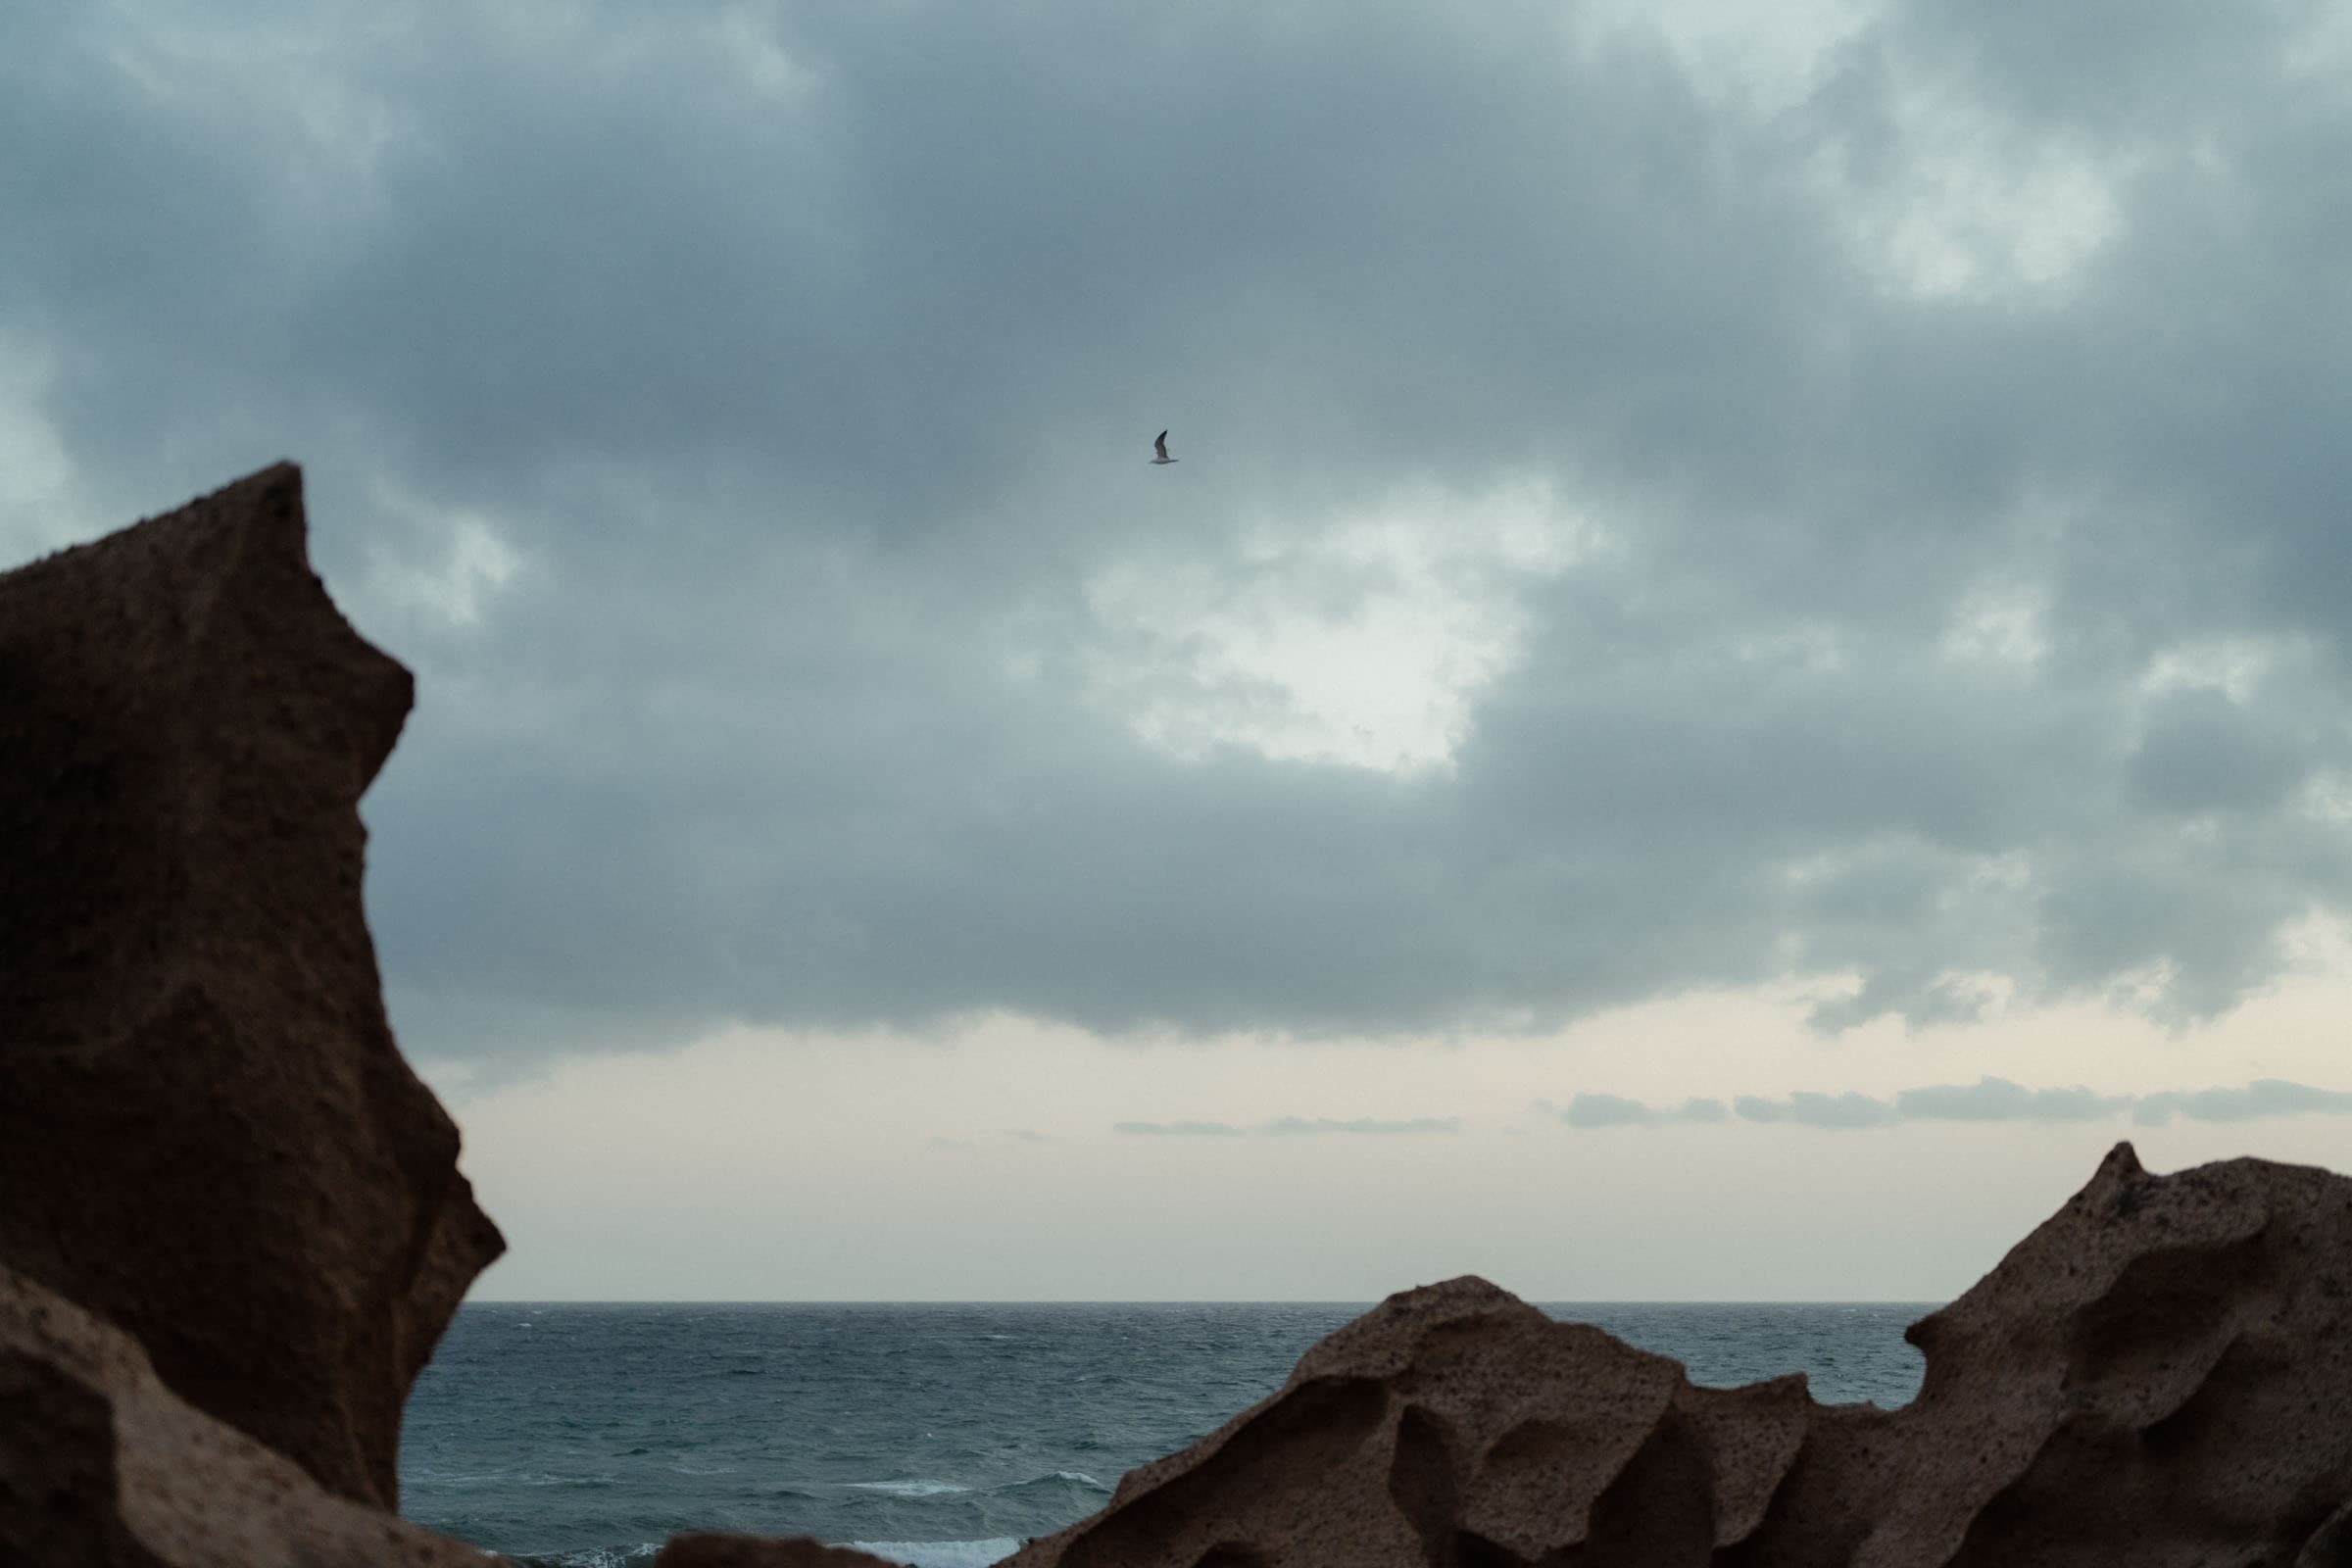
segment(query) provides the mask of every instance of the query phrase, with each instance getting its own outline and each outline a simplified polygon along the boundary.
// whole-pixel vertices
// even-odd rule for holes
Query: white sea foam
[[[558,1564],[562,1568],[627,1568],[631,1565],[649,1562],[658,1554],[664,1543],[649,1542],[622,1548],[588,1548],[560,1553],[541,1559]]]
[[[934,1480],[914,1479],[846,1484],[853,1490],[870,1491],[903,1497],[922,1497],[968,1493],[974,1489],[963,1485]]]
[[[470,1473],[438,1471],[420,1467],[405,1468],[402,1473],[403,1486],[421,1485],[428,1487],[467,1487],[491,1484],[509,1484],[514,1479],[512,1473],[503,1471]]]
[[[1006,1537],[981,1540],[934,1542],[851,1542],[846,1545],[913,1568],[988,1568],[1015,1552],[1023,1543],[1019,1538]],[[646,1542],[623,1547],[592,1547],[554,1553],[522,1553],[529,1560],[564,1568],[631,1568],[651,1561],[661,1551],[663,1542]]]
[[[1005,1537],[983,1540],[912,1543],[899,1542],[849,1542],[851,1547],[914,1568],[984,1568],[1013,1554],[1023,1544],[1018,1538]]]
[[[602,1488],[615,1483],[618,1478],[614,1474],[562,1475],[544,1472],[529,1473],[507,1471],[475,1472],[446,1472],[417,1467],[403,1471],[404,1482],[428,1487],[455,1489],[487,1486],[539,1488]]]

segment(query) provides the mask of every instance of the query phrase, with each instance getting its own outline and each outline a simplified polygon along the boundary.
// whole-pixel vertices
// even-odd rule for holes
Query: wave
[[[989,1568],[1020,1549],[1026,1536],[1058,1527],[1056,1522],[1093,1510],[1113,1490],[1097,1476],[1074,1470],[1054,1470],[1021,1480],[985,1487],[922,1477],[830,1484],[796,1483],[769,1495],[814,1502],[827,1490],[839,1501],[841,1491],[872,1494],[895,1501],[870,1505],[891,1510],[866,1522],[883,1530],[921,1530],[921,1520],[937,1502],[964,1512],[963,1528],[1017,1530],[1026,1534],[938,1541],[858,1540],[842,1544],[909,1568]],[[505,1561],[516,1568],[647,1568],[662,1546],[660,1541],[632,1544],[507,1554]],[[560,1482],[558,1477],[503,1476],[507,1483]],[[908,1502],[923,1504],[911,1515],[900,1510]]]
[[[619,1477],[609,1473],[564,1475],[543,1472],[491,1471],[487,1472],[445,1472],[416,1467],[403,1472],[403,1485],[426,1488],[466,1489],[487,1486],[535,1488],[567,1488],[601,1490],[617,1484]]]
[[[981,1540],[914,1543],[903,1542],[850,1542],[848,1546],[913,1568],[986,1568],[1013,1554],[1024,1543],[1018,1538],[1005,1537]]]
[[[631,1565],[651,1562],[665,1543],[648,1542],[627,1546],[584,1548],[553,1553],[505,1554],[502,1560],[521,1568],[627,1568]]]
[[[1057,1470],[1051,1473],[987,1489],[991,1495],[1007,1495],[1030,1492],[1052,1490],[1072,1490],[1107,1496],[1111,1494],[1112,1488],[1092,1475],[1077,1471]]]
[[[869,1482],[842,1483],[849,1490],[878,1493],[898,1497],[917,1498],[977,1494],[992,1496],[1003,1496],[1039,1489],[1069,1488],[1109,1495],[1112,1488],[1097,1478],[1084,1472],[1057,1470],[1050,1473],[986,1487],[930,1479],[905,1479]]]

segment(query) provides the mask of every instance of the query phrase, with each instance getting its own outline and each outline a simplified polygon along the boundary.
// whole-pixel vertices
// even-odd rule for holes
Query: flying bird
[[[1171,464],[1180,461],[1169,456],[1166,443],[1167,430],[1163,430],[1155,440],[1154,445],[1156,456],[1151,461],[1155,465]]]

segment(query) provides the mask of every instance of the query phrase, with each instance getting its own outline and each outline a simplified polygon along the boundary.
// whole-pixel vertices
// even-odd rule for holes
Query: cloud
[[[1673,1122],[1721,1122],[1728,1116],[1724,1102],[1711,1099],[1691,1099],[1673,1108],[1654,1108],[1637,1101],[1606,1094],[1579,1093],[1559,1114],[1569,1125],[1579,1127],[1600,1127],[1624,1125],[1656,1125]]]
[[[2239,1089],[2217,1088],[2194,1092],[2175,1092],[2141,1097],[2133,1108],[2133,1119],[2145,1125],[2161,1125],[2177,1115],[2207,1122],[2232,1122],[2272,1116],[2320,1113],[2352,1114],[2352,1093],[2327,1091],[2280,1080],[2259,1080]]]
[[[1289,1117],[1244,1126],[1219,1121],[1183,1121],[1169,1122],[1124,1121],[1113,1124],[1113,1131],[1122,1135],[1195,1137],[1362,1135],[1377,1136],[1448,1134],[1460,1131],[1461,1119],[1429,1117],[1390,1120],[1371,1118],[1339,1119]]]
[[[1841,1130],[1881,1128],[1908,1122],[1936,1121],[2066,1123],[2102,1120],[2128,1113],[2144,1125],[2160,1125],[2178,1114],[2204,1121],[2233,1121],[2285,1115],[2352,1113],[2352,1093],[2328,1091],[2279,1080],[2259,1080],[2242,1088],[2114,1096],[2103,1096],[2083,1087],[2032,1090],[2007,1079],[1987,1076],[1974,1085],[1936,1085],[1901,1091],[1889,1100],[1853,1093],[1796,1092],[1780,1099],[1742,1095],[1733,1100],[1733,1110],[1743,1121]],[[1725,1120],[1719,1100],[1691,1100],[1670,1109],[1612,1095],[1580,1093],[1560,1115],[1567,1124],[1584,1129]]]
[[[678,1038],[717,1024],[912,1025],[998,1008],[1112,1031],[1362,1033],[1537,1026],[1692,987],[1853,973],[1820,1026],[1975,1017],[1990,975],[2024,1001],[2114,995],[2172,1022],[2220,1013],[2281,972],[2291,923],[2352,909],[2347,654],[2352,313],[2341,309],[2352,99],[2319,87],[2304,10],[2170,7],[2102,32],[2032,12],[1888,0],[1817,36],[1727,48],[1698,10],[1666,30],[1636,8],[1565,48],[1554,7],[1447,11],[1380,0],[1115,19],[1072,0],[1027,6],[381,8],[242,0],[182,24],[153,8],[18,7],[1,70],[0,555],[11,560],[156,510],[284,454],[307,462],[319,570],[360,625],[419,671],[420,708],[367,806],[370,910],[397,1025],[420,1055],[488,1061]],[[1144,463],[1163,424],[1183,465]]]
[[[1650,1124],[1662,1119],[1659,1112],[1642,1102],[1611,1095],[1579,1093],[1561,1115],[1571,1125],[1585,1127]]]
[[[1424,1117],[1388,1120],[1369,1118],[1347,1119],[1283,1117],[1264,1124],[1262,1131],[1272,1136],[1306,1136],[1333,1134],[1383,1136],[1455,1133],[1461,1129],[1460,1118]]]
[[[1813,1127],[1850,1129],[1891,1125],[1902,1117],[1890,1103],[1852,1092],[1835,1095],[1798,1091],[1780,1101],[1741,1095],[1733,1101],[1734,1111],[1742,1119],[1758,1122],[1785,1122]]]
[[[1973,1086],[1943,1085],[1901,1091],[1895,1098],[1895,1108],[1904,1120],[2007,1121],[2081,1121],[2104,1119],[2133,1105],[2132,1096],[2100,1096],[2083,1087],[2031,1090],[2006,1079],[1985,1076]]]

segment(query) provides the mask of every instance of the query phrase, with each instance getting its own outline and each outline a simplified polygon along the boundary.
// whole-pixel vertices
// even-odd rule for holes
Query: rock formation
[[[292,1461],[191,1406],[165,1387],[134,1341],[53,1293],[0,1267],[0,1562],[11,1568],[498,1568],[497,1559],[322,1490]]]
[[[1559,1324],[1488,1283],[1470,1277],[1400,1294],[1313,1348],[1279,1393],[1187,1450],[1131,1472],[1103,1512],[1019,1552],[1010,1568],[1833,1568],[2346,1567],[2352,1564],[2352,1179],[2247,1158],[2155,1178],[2120,1144],[2089,1184],[1963,1298],[1908,1330],[1928,1360],[1923,1392],[1902,1410],[1815,1404],[1800,1375],[1729,1391],[1692,1387],[1678,1364],[1581,1325]]]
[[[765,1538],[732,1533],[693,1532],[674,1536],[657,1556],[651,1568],[899,1568],[894,1564],[858,1550],[823,1544],[810,1538]]]
[[[458,1131],[394,1047],[360,896],[365,835],[355,806],[392,748],[412,701],[410,674],[354,633],[308,565],[300,471],[279,465],[159,518],[0,575],[0,1251],[1,1261],[136,1335],[167,1384],[190,1402],[295,1459],[331,1492],[388,1507],[396,1503],[399,1419],[410,1387],[470,1281],[504,1247],[457,1169]]]

